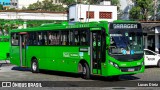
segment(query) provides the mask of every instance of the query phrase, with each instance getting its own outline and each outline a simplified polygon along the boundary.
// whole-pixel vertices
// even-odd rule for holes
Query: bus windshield
[[[142,39],[142,32],[130,31],[120,30],[122,31],[117,30],[117,32],[114,32],[110,33],[111,40],[111,44],[110,48],[109,53],[113,55],[130,55],[139,54],[143,54],[143,46],[142,42],[143,44]]]

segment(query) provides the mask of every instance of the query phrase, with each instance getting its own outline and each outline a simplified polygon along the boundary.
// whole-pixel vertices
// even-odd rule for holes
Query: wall
[[[105,20],[111,22],[114,20],[117,20],[117,6],[103,5],[89,5],[79,4],[75,4],[77,5],[70,6],[69,11],[69,20],[72,22],[80,22],[95,21],[101,21]],[[106,19],[100,18],[99,13],[100,12],[111,12],[112,14],[111,18],[110,19]],[[89,21],[87,17],[86,18],[87,14],[86,16],[87,12],[86,14],[87,11],[93,11],[94,13],[94,18],[90,18]]]
[[[0,12],[0,19],[16,19],[31,20],[67,20],[67,14],[62,12],[63,13],[42,13],[38,12],[40,13],[28,12]]]

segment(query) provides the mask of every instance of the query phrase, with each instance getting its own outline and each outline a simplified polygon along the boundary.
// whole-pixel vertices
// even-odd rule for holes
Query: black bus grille
[[[130,72],[139,71],[141,68],[141,66],[138,66],[134,67],[120,67],[120,70],[123,72]]]

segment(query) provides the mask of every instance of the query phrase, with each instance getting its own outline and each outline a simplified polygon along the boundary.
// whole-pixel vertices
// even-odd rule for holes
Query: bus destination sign
[[[110,25],[112,26],[109,28],[116,29],[136,29],[140,26],[137,24],[114,24],[116,23]]]

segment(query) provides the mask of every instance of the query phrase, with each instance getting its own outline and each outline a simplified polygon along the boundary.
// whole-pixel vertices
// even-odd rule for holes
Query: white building
[[[24,20],[67,20],[67,13],[65,12],[35,12],[33,11],[31,12],[32,11],[28,12],[30,11],[26,12],[28,11],[24,12],[23,11],[21,12],[22,11],[14,12],[16,11],[10,12],[0,11],[0,19],[13,20],[17,19]]]
[[[105,21],[103,20],[111,22],[115,20],[117,20],[117,6],[112,6],[110,5],[110,1],[108,2],[109,1],[105,1],[100,4],[102,5],[89,5],[79,4],[73,5],[69,7],[69,21],[72,22],[83,22],[98,21]]]

